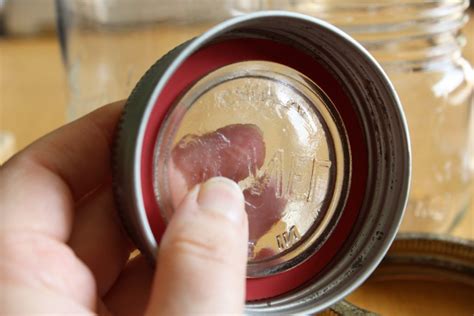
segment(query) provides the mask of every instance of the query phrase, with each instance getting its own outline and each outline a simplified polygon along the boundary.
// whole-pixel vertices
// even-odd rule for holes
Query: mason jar
[[[367,48],[381,64],[397,90],[407,117],[410,132],[413,158],[413,175],[409,200],[401,230],[406,231],[449,232],[465,212],[469,209],[472,197],[472,175],[474,135],[473,130],[473,87],[474,77],[471,65],[463,57],[461,52],[466,40],[460,32],[467,20],[468,0],[362,0],[310,0],[290,1],[274,0],[269,3],[270,8],[291,10],[315,16],[328,21],[345,30]]]
[[[69,90],[68,119],[74,119],[87,113],[102,105],[127,97],[136,83],[147,69],[166,52],[181,43],[202,33],[214,25],[228,18],[262,9],[260,1],[248,0],[118,0],[55,0],[58,16],[58,29],[64,61],[68,77]]]
[[[69,80],[70,92],[69,115],[71,119],[82,115],[103,104],[127,97],[135,84],[148,67],[166,52],[183,41],[200,34],[217,23],[231,17],[255,11],[272,9],[295,11],[320,18],[338,26],[361,42],[382,65],[397,90],[407,116],[412,141],[413,161],[413,177],[410,197],[402,230],[411,231],[448,232],[470,205],[474,139],[473,116],[473,70],[460,53],[465,41],[460,31],[467,19],[468,0],[224,0],[139,0],[135,1],[121,0],[92,1],[88,0],[57,0],[59,16],[59,27]]]

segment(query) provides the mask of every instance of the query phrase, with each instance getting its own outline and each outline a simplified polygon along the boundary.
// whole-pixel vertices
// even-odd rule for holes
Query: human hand
[[[1,293],[0,314],[24,314],[43,313],[140,315],[144,314],[186,314],[204,312],[240,313],[243,309],[244,301],[248,227],[243,195],[235,183],[225,178],[214,178],[196,186],[185,195],[172,218],[162,239],[155,273],[141,256],[128,260],[133,247],[122,231],[115,211],[111,188],[110,157],[114,130],[122,108],[120,102],[105,107],[42,138],[18,154],[0,168],[0,249],[1,253],[0,270]]]

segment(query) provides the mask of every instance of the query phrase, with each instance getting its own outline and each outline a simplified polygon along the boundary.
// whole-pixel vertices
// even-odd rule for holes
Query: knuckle
[[[192,259],[201,260],[209,264],[229,265],[235,261],[235,255],[236,251],[240,246],[235,229],[230,228],[225,225],[219,225],[219,221],[215,221],[210,228],[209,226],[200,228],[196,225],[190,226],[181,226],[175,230],[173,234],[166,244],[166,251],[169,251],[178,256],[192,257]]]

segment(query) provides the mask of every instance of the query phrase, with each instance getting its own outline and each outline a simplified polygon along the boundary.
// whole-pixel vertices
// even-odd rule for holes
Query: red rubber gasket
[[[314,278],[330,261],[342,246],[352,229],[362,204],[366,186],[368,169],[367,160],[367,148],[362,127],[358,120],[358,116],[343,88],[330,72],[309,55],[293,47],[284,44],[262,39],[248,39],[242,38],[229,40],[213,44],[205,47],[196,52],[183,62],[167,83],[155,103],[146,127],[143,143],[141,161],[141,181],[144,205],[151,228],[158,243],[164,231],[166,224],[160,213],[154,193],[153,186],[153,164],[154,148],[160,126],[169,108],[180,95],[193,83],[209,73],[223,66],[242,61],[259,60],[275,62],[288,66],[302,73],[314,81],[328,96],[335,105],[340,114],[348,134],[352,160],[352,175],[349,194],[346,206],[336,227],[328,239],[318,251],[299,266],[285,272],[268,277],[247,279],[247,293],[245,298],[249,301],[263,299],[277,296],[293,290]]]

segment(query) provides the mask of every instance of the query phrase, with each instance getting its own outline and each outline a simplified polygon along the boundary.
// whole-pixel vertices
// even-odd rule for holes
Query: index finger
[[[123,102],[117,102],[100,109],[51,133],[32,144],[12,158],[0,168],[0,198],[3,216],[2,229],[10,229],[25,228],[50,235],[61,240],[67,239],[70,231],[75,201],[76,202],[110,178],[111,147],[116,126],[123,106]]]

